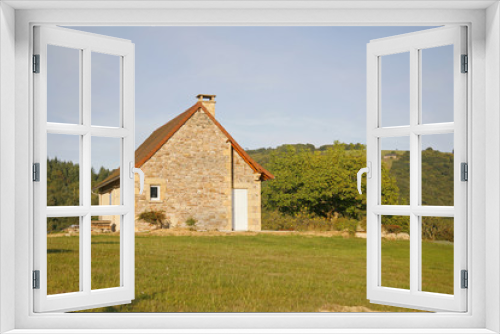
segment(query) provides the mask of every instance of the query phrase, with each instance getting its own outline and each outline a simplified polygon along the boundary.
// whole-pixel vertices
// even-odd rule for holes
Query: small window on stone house
[[[151,187],[150,185],[150,200],[160,200],[160,188],[161,187],[152,185]]]

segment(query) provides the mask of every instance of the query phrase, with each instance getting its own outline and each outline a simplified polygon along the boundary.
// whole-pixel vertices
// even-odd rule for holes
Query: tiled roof
[[[195,112],[201,109],[226,136],[234,149],[242,158],[256,173],[260,173],[262,182],[263,181],[275,178],[270,172],[265,169],[247,154],[244,150],[233,138],[205,107],[201,102],[197,103],[173,119],[157,129],[139,146],[135,152],[135,165],[138,169],[155,154],[187,121]],[[118,180],[120,176],[119,169],[116,169],[104,180],[95,186],[93,190],[101,188]]]

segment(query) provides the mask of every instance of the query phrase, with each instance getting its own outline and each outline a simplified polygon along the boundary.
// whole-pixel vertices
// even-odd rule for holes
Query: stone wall
[[[107,193],[99,194],[99,205],[110,205],[110,195],[111,197],[111,205],[120,205],[120,188],[114,188],[110,189],[109,188]],[[119,215],[107,215],[98,217],[101,220],[109,220],[111,223],[111,230],[120,230],[120,225],[121,219]]]
[[[136,215],[146,210],[164,210],[168,219],[173,226],[184,226],[187,219],[194,218],[197,222],[197,229],[217,230],[231,230],[231,146],[226,137],[204,112],[198,111],[169,139],[167,143],[150,158],[141,168],[145,174],[145,192],[141,195],[136,194]],[[150,201],[150,185],[160,185],[160,201]],[[136,178],[136,189],[140,188]]]

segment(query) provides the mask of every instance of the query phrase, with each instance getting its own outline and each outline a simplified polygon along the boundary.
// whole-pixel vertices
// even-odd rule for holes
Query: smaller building
[[[215,95],[203,95],[199,94],[197,103],[156,130],[140,145],[135,154],[136,167],[142,169],[145,174],[145,189],[142,195],[138,194],[138,177],[136,177],[136,187],[135,206],[137,215],[146,211],[161,211],[165,213],[170,226],[185,226],[188,220],[195,220],[197,229],[206,230],[242,230],[261,231],[261,182],[275,178],[272,174],[252,159],[215,118]],[[120,170],[116,170],[106,179],[92,189],[99,194],[99,205],[114,205],[120,202]],[[113,229],[120,230],[119,216],[102,216],[99,220],[109,220]],[[136,229],[148,228],[143,222],[136,221]]]
[[[385,160],[396,159],[397,159],[397,154],[395,153],[391,153],[384,155],[383,159]]]

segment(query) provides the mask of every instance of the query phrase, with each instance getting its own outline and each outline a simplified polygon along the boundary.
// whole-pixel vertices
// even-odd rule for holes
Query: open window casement
[[[34,253],[33,286],[35,312],[61,312],[128,303],[134,298],[134,219],[134,113],[134,45],[131,41],[55,27],[37,26],[34,30],[34,53],[33,57],[34,107]],[[91,174],[93,149],[99,149],[100,139],[110,139],[118,143],[116,153],[119,158],[120,184],[121,191],[119,205],[92,205]],[[112,286],[96,285],[96,278],[103,279],[93,273],[95,263],[92,251],[93,244],[91,230],[92,218],[113,215],[121,224],[120,243],[112,255],[119,264]],[[48,158],[53,150],[52,146],[57,146],[67,153],[76,156],[79,180],[72,196],[77,199],[71,205],[47,202]],[[117,72],[114,91],[118,92],[116,117],[113,122],[116,126],[102,126],[92,119],[93,114],[92,94],[99,94],[98,90],[92,89],[92,85],[97,84],[91,77],[98,71],[107,71],[106,66],[93,66],[93,60],[103,55],[115,57]],[[58,220],[72,221],[78,250],[51,249],[48,244],[50,223]],[[58,78],[66,78],[73,75],[75,79],[75,97],[67,110],[63,110],[59,119],[47,116],[53,114],[54,100],[70,99],[70,96],[61,96],[65,91],[62,82],[51,82],[58,71]],[[76,267],[77,277],[65,277],[68,284],[51,285],[50,279],[69,274],[61,266],[47,274],[49,266],[57,266],[61,263],[47,263],[51,252],[74,254],[72,258],[65,261]],[[72,61],[76,68],[73,73],[64,72],[65,61]],[[64,118],[72,112],[75,116],[73,121]]]
[[[466,112],[467,106],[467,66],[466,27],[453,26],[433,29],[371,41],[367,46],[367,161],[368,165],[367,192],[367,298],[373,303],[434,311],[466,311],[467,291],[464,280],[467,268],[466,256],[467,188],[466,176],[467,150]],[[438,226],[443,219],[452,220],[453,262],[450,266],[452,271],[449,290],[444,293],[427,288],[432,278],[423,261],[424,246],[427,238],[423,238],[423,226],[432,217]],[[426,194],[425,171],[422,167],[422,157],[429,138],[436,138],[442,136],[451,138],[453,150],[449,150],[453,160],[453,173],[452,180],[454,192],[451,202],[444,205],[432,194]],[[437,49],[444,47],[449,49],[450,79],[447,87],[451,101],[449,118],[443,121],[435,117],[439,110],[426,107],[423,97],[428,91],[433,89],[442,78],[438,75],[432,80],[423,80],[424,61],[431,60]],[[398,142],[392,150],[402,149],[409,153],[408,165],[409,173],[408,181],[409,191],[408,200],[390,206],[383,196],[384,181],[382,167],[390,157],[383,142]],[[400,270],[402,278],[408,281],[396,284],[384,278],[384,267],[391,267],[396,256],[403,256],[401,250],[392,257],[384,257],[384,227],[386,220],[396,218],[408,221],[410,242],[408,264],[390,270]],[[399,85],[383,86],[385,75],[398,59],[394,56],[407,57],[406,69],[396,71],[400,77],[407,76],[400,85],[410,87],[406,104],[388,117],[384,117],[384,111],[389,110],[390,99],[399,99],[403,93]],[[398,114],[405,114],[407,121],[394,125]],[[436,100],[440,102],[444,95]]]

